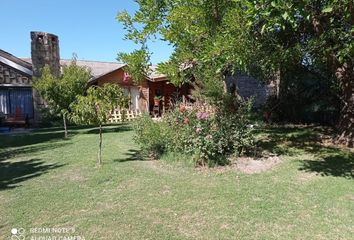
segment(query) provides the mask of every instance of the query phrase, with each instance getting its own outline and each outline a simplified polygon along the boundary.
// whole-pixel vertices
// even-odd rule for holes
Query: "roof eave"
[[[33,74],[32,70],[21,65],[2,56],[0,56],[0,62],[1,62],[13,68],[26,74],[30,76],[34,75]]]
[[[121,69],[127,65],[123,65],[119,67],[118,68],[102,74],[97,76],[93,76],[92,78],[88,80],[88,84],[92,84],[96,83],[98,79],[102,77],[112,73],[116,71]]]

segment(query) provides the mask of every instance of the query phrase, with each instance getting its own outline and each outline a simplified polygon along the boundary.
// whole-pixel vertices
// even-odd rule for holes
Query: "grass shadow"
[[[143,154],[142,153],[141,151],[134,149],[129,149],[128,152],[124,153],[124,154],[126,157],[125,158],[115,159],[114,162],[121,162],[138,161],[143,161],[147,159],[147,156]]]
[[[300,170],[308,172],[315,172],[322,176],[326,176],[343,177],[349,179],[354,179],[354,153],[344,153],[342,154],[333,154],[328,156],[324,156],[322,159],[316,160],[305,160],[301,161],[302,165],[299,169]]]
[[[29,160],[13,162],[0,162],[0,191],[14,188],[22,186],[18,184],[32,178],[40,176],[46,173],[51,170],[64,166],[64,164],[45,164],[45,162],[39,159],[31,159]]]
[[[274,126],[263,129],[260,129],[258,133],[266,135],[259,140],[258,145],[261,149],[278,155],[282,155],[297,156],[303,154],[309,154],[314,157],[314,160],[299,160],[302,166],[298,169],[301,171],[314,172],[323,176],[332,176],[348,178],[354,178],[354,153],[349,151],[331,146],[324,146],[322,143],[322,136],[330,136],[334,133],[331,129],[311,126],[279,127]]]
[[[28,133],[18,134],[8,134],[0,135],[0,150],[10,147],[20,147],[28,145],[38,144],[48,142],[52,142],[62,140],[69,140],[72,137],[78,134],[99,134],[99,129],[92,126],[73,126],[68,129],[69,137],[68,139],[64,139],[64,132],[61,127],[45,128],[40,128]],[[120,124],[118,125],[106,125],[103,129],[103,133],[116,133],[120,132],[129,131],[133,128],[128,124]]]
[[[102,132],[105,133],[116,133],[130,131],[132,130],[132,127],[129,125],[126,124],[122,125],[108,125],[103,127]],[[85,131],[82,132],[85,134],[99,134],[99,128],[97,127],[93,129],[89,129]]]
[[[279,155],[290,155],[290,156],[300,153],[298,152],[310,153],[314,154],[320,152],[324,150],[334,152],[338,151],[337,149],[329,147],[324,148],[321,144],[321,135],[331,135],[332,131],[328,128],[324,128],[311,126],[301,126],[283,127],[273,126],[258,130],[258,132],[267,135],[258,142],[258,146],[263,150]]]
[[[35,132],[28,133],[21,135],[4,135],[0,136],[0,143],[1,141],[0,149],[4,149],[10,147],[19,147],[37,144],[48,142],[52,142],[62,140],[68,140],[64,138],[64,134],[62,131],[58,132],[41,132],[33,131]],[[77,133],[72,133],[69,135],[73,135]]]
[[[27,155],[27,156],[35,153],[38,152],[49,150],[51,150],[55,148],[63,147],[69,144],[68,142],[51,142],[47,144],[31,145],[14,148],[10,148],[0,149],[0,161],[6,160],[19,156],[23,155]]]

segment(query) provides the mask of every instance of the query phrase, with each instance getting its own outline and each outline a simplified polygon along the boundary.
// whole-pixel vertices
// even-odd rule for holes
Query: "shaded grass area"
[[[8,162],[0,163],[0,191],[3,190],[17,187],[22,182],[41,175],[46,173],[50,170],[63,166],[63,164],[47,164],[41,159],[32,158],[32,159],[20,161],[12,162]]]
[[[259,145],[266,152],[279,154],[283,162],[271,171],[253,175],[246,175],[233,170],[220,172],[212,170],[208,171],[198,171],[192,168],[158,161],[149,161],[139,154],[139,150],[133,142],[130,127],[125,125],[106,128],[103,138],[103,167],[96,168],[96,156],[98,145],[97,129],[91,128],[78,128],[72,130],[70,139],[63,141],[61,129],[47,129],[19,136],[0,135],[0,239],[8,239],[12,227],[21,227],[27,229],[38,227],[74,227],[77,235],[83,236],[87,239],[352,239],[354,232],[354,200],[353,153],[347,150],[342,150],[329,146],[321,146],[319,141],[320,135],[326,133],[326,130],[303,127],[270,127],[260,130],[258,134]]]
[[[259,144],[260,148],[271,153],[288,156],[311,155],[312,159],[302,159],[300,168],[298,169],[309,172],[313,172],[325,176],[346,177],[344,178],[354,179],[354,152],[349,149],[345,151],[334,145],[327,146],[323,144],[323,139],[328,138],[332,133],[330,129],[318,127],[304,126],[293,126],[291,127],[270,127],[259,130],[259,135],[260,139]]]

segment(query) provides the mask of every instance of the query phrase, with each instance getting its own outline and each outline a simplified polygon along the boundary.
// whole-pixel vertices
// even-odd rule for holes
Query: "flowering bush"
[[[250,103],[241,104],[236,112],[230,113],[220,109],[213,114],[195,109],[188,109],[180,106],[166,113],[161,122],[155,123],[151,120],[141,119],[136,122],[136,140],[146,150],[159,154],[166,152],[184,153],[192,156],[196,165],[223,165],[227,163],[227,156],[234,153],[241,154],[245,152],[253,146],[253,138],[252,129],[247,127],[250,108]],[[146,127],[150,127],[147,131]]]

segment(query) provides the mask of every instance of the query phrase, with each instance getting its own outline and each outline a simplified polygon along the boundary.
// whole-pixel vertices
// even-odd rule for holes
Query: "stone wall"
[[[32,63],[33,77],[41,77],[41,72],[44,66],[47,65],[50,67],[51,73],[55,76],[60,76],[60,63],[59,44],[59,40],[57,36],[53,34],[42,32],[31,32],[31,55]],[[34,112],[34,119],[35,123],[41,122],[41,109],[45,107],[45,104],[43,100],[35,90],[33,90]]]
[[[17,86],[31,86],[32,83],[31,76],[26,75],[19,71],[5,64],[0,62],[0,86],[6,86],[10,85]]]
[[[31,54],[33,69],[33,77],[40,77],[42,68],[47,64],[50,68],[53,75],[58,76],[60,75],[60,63],[59,44],[59,40],[57,36],[53,34],[42,32],[31,32]]]

